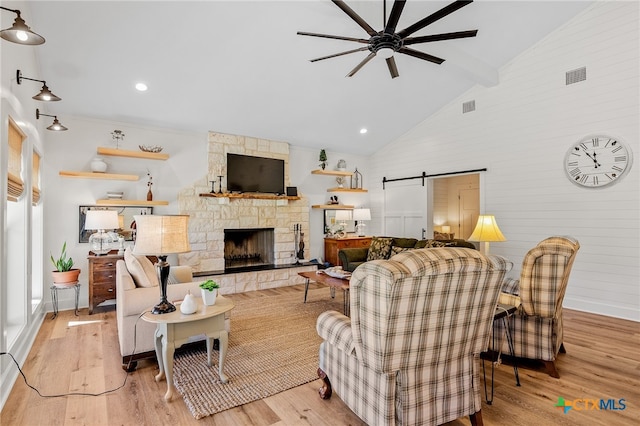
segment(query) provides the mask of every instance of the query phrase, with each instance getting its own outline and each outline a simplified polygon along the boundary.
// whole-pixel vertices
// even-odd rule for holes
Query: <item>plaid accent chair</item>
[[[560,378],[555,363],[558,352],[565,352],[563,344],[563,329],[562,304],[573,263],[580,246],[577,240],[571,237],[555,236],[543,240],[526,254],[523,261],[520,279],[506,279],[500,297],[502,303],[520,306],[514,316],[512,334],[514,345],[514,353],[516,357],[525,358],[543,361],[549,375],[555,378]],[[502,336],[504,332],[502,322],[498,320],[494,326],[494,334]],[[507,354],[509,349],[506,340],[500,348],[491,348]]]
[[[469,415],[473,424],[482,424],[479,373],[479,354],[487,349],[494,314],[504,276],[513,267],[510,261],[498,256],[486,256],[475,250],[464,248],[439,248],[405,251],[389,259],[366,262],[355,270],[350,281],[350,295],[351,319],[335,311],[322,312],[317,321],[317,331],[324,341],[320,346],[318,375],[325,381],[320,393],[324,399],[331,397],[332,387],[339,396],[362,420],[371,425],[433,425],[445,423]]]

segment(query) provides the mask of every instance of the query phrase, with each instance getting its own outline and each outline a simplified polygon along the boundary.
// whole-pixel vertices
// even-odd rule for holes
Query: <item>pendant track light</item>
[[[16,73],[17,84],[22,84],[22,80],[26,80],[35,81],[43,83],[41,91],[36,95],[32,97],[33,99],[46,102],[53,101],[59,101],[62,99],[51,92],[46,84],[46,81],[42,80],[35,79],[22,76],[21,71],[18,69]]]
[[[21,14],[20,10],[15,10],[0,6],[0,9],[12,12],[18,15],[17,16],[11,28],[4,29],[0,31],[0,36],[1,38],[14,43],[26,45],[39,45],[44,43],[46,39],[34,32],[26,25],[25,21],[21,18]]]
[[[47,130],[56,131],[65,131],[69,129],[64,126],[58,121],[57,116],[41,113],[40,113],[39,109],[36,109],[36,117],[38,120],[41,116],[45,116],[54,118],[54,119],[53,123],[49,126],[48,125]]]

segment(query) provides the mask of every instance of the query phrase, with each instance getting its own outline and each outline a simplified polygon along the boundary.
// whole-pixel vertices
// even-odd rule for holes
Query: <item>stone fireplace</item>
[[[285,185],[290,187],[289,172],[289,144],[282,142],[211,132],[208,136],[208,171],[203,171],[203,177],[190,186],[181,190],[178,196],[179,214],[189,214],[189,235],[191,252],[179,255],[179,264],[191,266],[194,273],[198,278],[210,277],[220,284],[222,294],[290,285],[302,282],[296,273],[305,269],[288,267],[294,262],[295,242],[294,225],[299,225],[305,236],[306,248],[310,247],[309,236],[309,220],[310,210],[309,201],[302,195],[300,199],[295,200],[254,197],[222,197],[200,196],[211,192],[211,181],[218,180],[218,176],[223,175],[222,193],[226,191],[226,153],[233,153],[281,159],[285,160]],[[313,270],[316,266],[306,266],[307,270]],[[270,230],[267,237],[263,230]]]
[[[225,271],[235,271],[263,266],[274,265],[274,228],[251,228],[247,229],[224,229],[224,249]]]

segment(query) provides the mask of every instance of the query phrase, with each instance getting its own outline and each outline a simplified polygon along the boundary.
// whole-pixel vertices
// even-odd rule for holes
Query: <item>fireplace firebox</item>
[[[225,271],[230,270],[238,270],[275,264],[274,255],[274,228],[251,228],[249,229],[224,229],[224,249]]]

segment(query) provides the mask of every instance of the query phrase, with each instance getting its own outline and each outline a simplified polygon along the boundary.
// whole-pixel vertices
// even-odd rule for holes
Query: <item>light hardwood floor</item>
[[[485,425],[636,425],[640,414],[640,323],[565,310],[565,345],[568,353],[559,356],[558,367],[561,377],[555,380],[536,368],[520,369],[521,387],[516,387],[512,367],[504,364],[496,368],[495,398],[492,406],[483,403],[482,414]],[[162,399],[166,384],[153,381],[158,366],[152,361],[141,361],[136,371],[127,377],[126,384],[121,389],[98,397],[84,396],[41,398],[18,379],[0,415],[1,425],[260,425],[360,425],[364,424],[335,395],[328,401],[320,400],[317,393],[319,380],[258,401],[196,421],[180,399],[167,404]],[[125,378],[120,361],[114,311],[90,315],[84,308],[76,318],[71,311],[64,311],[54,320],[47,316],[23,369],[30,383],[46,395],[74,392],[96,393],[121,386]],[[565,414],[555,406],[560,396],[568,401],[580,399],[625,401],[626,410],[577,410],[585,405],[580,405]],[[276,290],[280,292],[299,292],[302,298],[303,286],[295,286]],[[469,425],[469,418],[462,418],[448,425]],[[237,297],[251,297],[253,293],[246,293]]]

